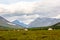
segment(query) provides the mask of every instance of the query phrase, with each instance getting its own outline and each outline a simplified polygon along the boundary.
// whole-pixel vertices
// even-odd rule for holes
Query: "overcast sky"
[[[0,0],[0,16],[2,16],[9,21],[11,21],[11,22],[17,19],[18,20],[19,20],[27,24],[28,24],[33,21],[37,18],[39,17],[43,17],[56,18],[60,18],[60,0]]]

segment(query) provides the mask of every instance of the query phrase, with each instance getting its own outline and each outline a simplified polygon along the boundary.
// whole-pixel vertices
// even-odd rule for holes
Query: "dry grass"
[[[52,31],[44,30],[39,30],[31,31],[33,30],[27,31],[22,30],[20,31],[0,31],[0,40],[60,40],[60,30],[50,30]]]

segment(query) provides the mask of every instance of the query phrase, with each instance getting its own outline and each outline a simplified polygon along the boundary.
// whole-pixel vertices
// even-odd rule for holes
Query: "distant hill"
[[[0,15],[0,28],[16,28],[14,29],[20,28],[24,28],[20,26],[19,26],[8,21],[2,17]]]
[[[60,29],[60,22],[59,22],[55,24],[49,27],[52,27],[50,28]]]
[[[59,22],[60,22],[60,19],[52,18],[37,18],[37,19],[29,24],[29,27],[39,27],[50,26],[55,24]]]
[[[18,20],[14,20],[12,23],[16,24],[23,27],[27,27],[27,25],[22,22],[21,22]]]

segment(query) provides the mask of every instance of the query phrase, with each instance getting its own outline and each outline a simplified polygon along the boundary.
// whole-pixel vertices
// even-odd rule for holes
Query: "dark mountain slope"
[[[56,29],[60,29],[60,22],[57,23],[49,27]]]

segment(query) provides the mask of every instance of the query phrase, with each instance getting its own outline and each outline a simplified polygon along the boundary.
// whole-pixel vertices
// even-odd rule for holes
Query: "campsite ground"
[[[35,30],[23,31],[25,30],[16,31],[12,30],[14,31],[0,31],[0,40],[60,40],[60,30],[37,30],[33,31]]]

